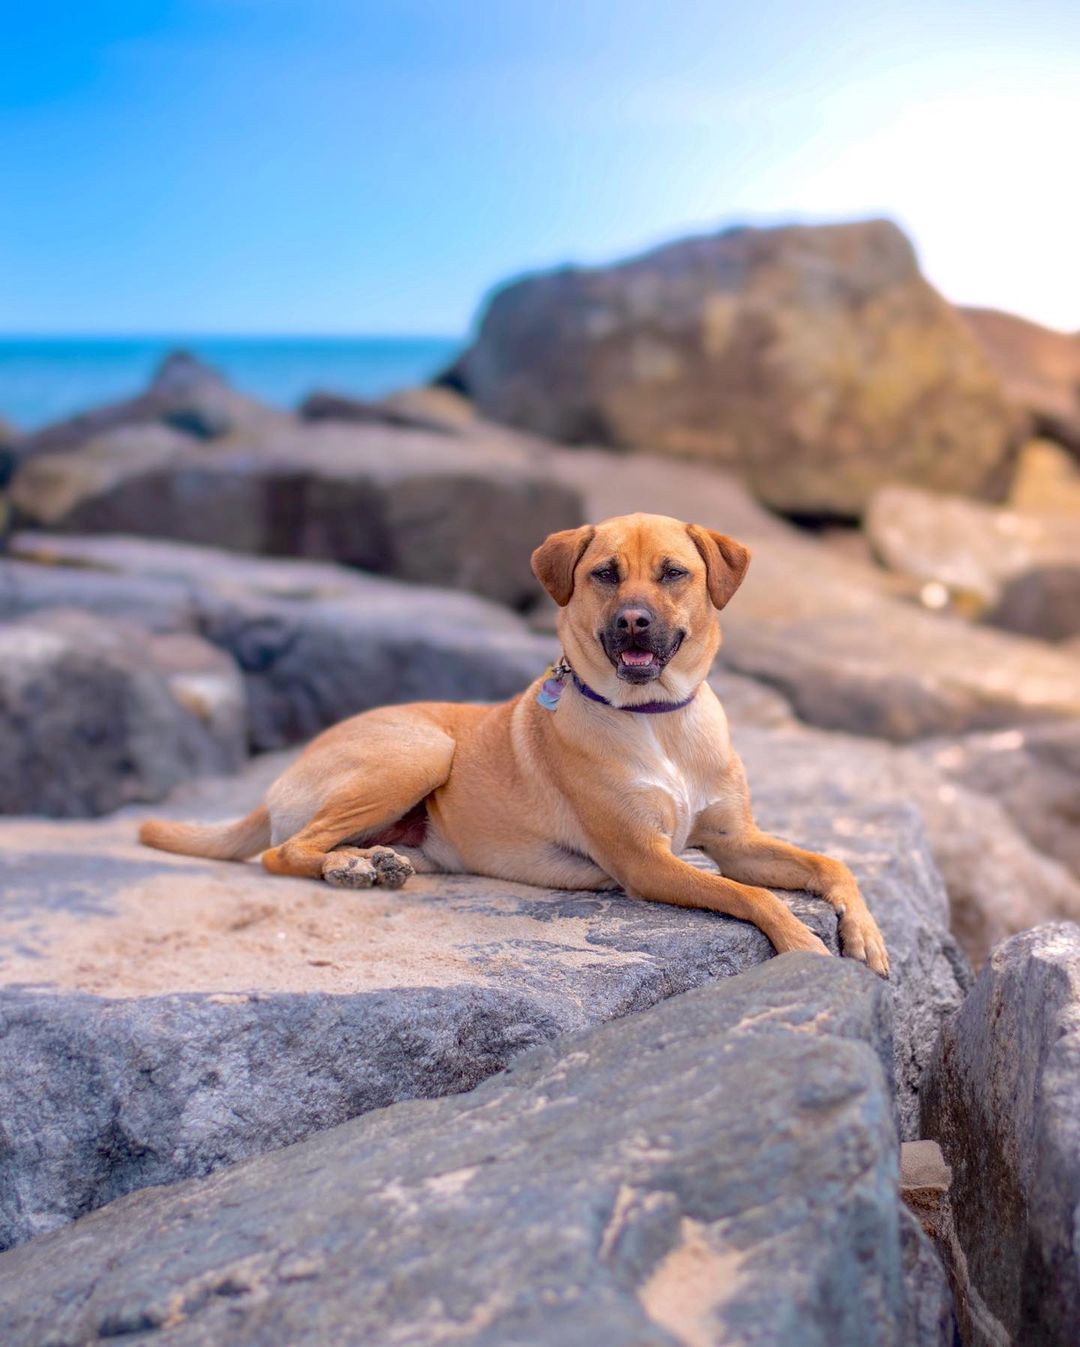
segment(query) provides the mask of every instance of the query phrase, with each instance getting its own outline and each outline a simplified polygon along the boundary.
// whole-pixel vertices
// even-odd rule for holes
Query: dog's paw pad
[[[376,883],[378,878],[375,866],[366,857],[335,856],[331,853],[324,862],[322,869],[323,880],[335,887],[358,889],[370,888]]]
[[[407,858],[387,847],[373,847],[370,852],[370,858],[376,873],[376,882],[383,887],[390,889],[400,889],[415,872],[414,867]]]

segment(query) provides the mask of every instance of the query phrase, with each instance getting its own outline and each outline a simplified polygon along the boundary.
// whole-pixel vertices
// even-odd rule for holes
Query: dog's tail
[[[266,848],[271,840],[270,814],[263,804],[242,819],[231,823],[214,825],[191,825],[160,819],[149,819],[140,826],[138,837],[141,843],[165,851],[222,860],[241,860],[252,856]]]

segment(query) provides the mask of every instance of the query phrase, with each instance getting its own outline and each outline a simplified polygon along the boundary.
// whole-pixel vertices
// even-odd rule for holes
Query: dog
[[[667,517],[638,513],[551,534],[532,554],[533,572],[558,606],[563,660],[522,694],[499,705],[424,703],[377,708],[354,716],[320,734],[270,787],[264,803],[240,821],[211,827],[151,819],[142,825],[139,839],[151,847],[210,858],[241,860],[262,852],[262,865],[274,874],[318,878],[341,887],[400,886],[415,872],[473,873],[571,891],[621,888],[634,897],[725,914],[756,924],[779,952],[802,950],[829,954],[825,945],[770,889],[806,889],[836,908],[843,952],[887,977],[889,965],[884,940],[847,865],[767,835],[755,825],[744,768],[731,743],[725,712],[706,680],[721,642],[718,613],[734,595],[749,568],[750,550],[725,534]],[[721,872],[701,870],[680,857],[685,848],[701,848]]]

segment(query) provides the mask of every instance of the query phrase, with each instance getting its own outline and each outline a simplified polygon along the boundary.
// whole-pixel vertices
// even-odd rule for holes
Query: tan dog
[[[567,663],[560,679],[539,680],[518,697],[500,705],[425,703],[381,708],[355,716],[319,735],[271,787],[264,804],[238,823],[200,827],[155,820],[142,825],[140,840],[165,850],[224,859],[245,859],[260,851],[267,870],[347,886],[400,885],[415,871],[468,872],[563,889],[623,888],[637,897],[728,914],[757,924],[778,950],[828,950],[767,886],[811,890],[837,908],[844,951],[884,975],[889,965],[882,936],[846,865],[765,835],[754,823],[744,769],[730,742],[726,715],[706,679],[721,641],[717,615],[740,585],[749,563],[748,549],[724,535],[666,517],[636,514],[551,535],[533,554],[534,572],[561,608],[559,630]],[[700,847],[720,866],[723,877],[692,866],[678,856],[687,847]]]

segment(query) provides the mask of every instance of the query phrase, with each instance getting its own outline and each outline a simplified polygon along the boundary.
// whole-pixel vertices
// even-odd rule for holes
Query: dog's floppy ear
[[[560,531],[552,534],[532,553],[531,562],[533,573],[560,607],[565,607],[573,594],[575,569],[595,533],[595,529],[588,524],[578,528]]]
[[[751,557],[750,550],[727,535],[696,525],[688,525],[688,533],[705,562],[707,586],[711,601],[717,609],[723,609],[744,579]]]

